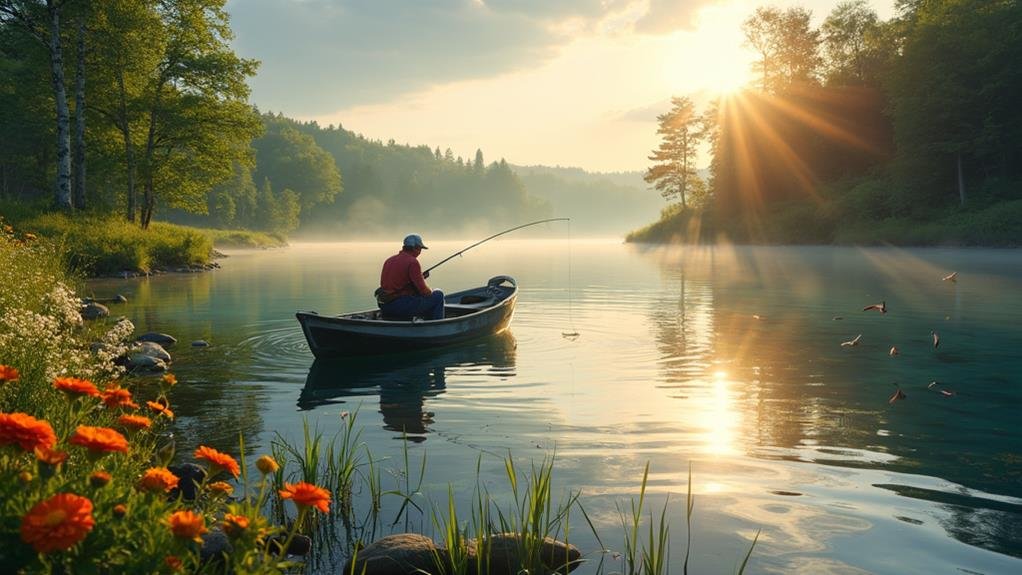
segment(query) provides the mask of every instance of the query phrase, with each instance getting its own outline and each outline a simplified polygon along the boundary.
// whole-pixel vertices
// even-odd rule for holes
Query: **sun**
[[[719,95],[726,95],[737,91],[747,86],[750,81],[750,72],[753,56],[745,44],[745,39],[741,31],[741,23],[745,15],[745,7],[736,3],[709,6],[700,12],[697,27],[687,43],[685,57],[692,62],[691,70],[693,82],[709,92]]]

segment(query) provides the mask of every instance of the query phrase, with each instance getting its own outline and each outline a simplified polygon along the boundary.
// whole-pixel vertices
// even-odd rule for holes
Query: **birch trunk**
[[[135,179],[136,171],[134,149],[131,139],[129,120],[127,112],[126,95],[123,67],[118,72],[119,99],[120,109],[119,127],[124,141],[125,149],[126,173],[127,180],[126,217],[128,221],[134,223],[136,215],[136,200]]]
[[[75,127],[74,170],[74,207],[80,211],[86,208],[86,170],[84,133],[85,135],[85,28],[84,19],[79,18],[78,25],[75,106],[76,122]]]
[[[959,152],[957,156],[957,181],[960,200],[960,205],[965,206],[966,196],[961,153]]]
[[[70,136],[70,119],[65,85],[60,32],[60,4],[55,0],[47,0],[47,11],[50,21],[50,35],[49,46],[53,87],[56,108],[57,132],[57,174],[55,184],[55,203],[58,208],[66,210],[73,210],[70,185],[71,169]]]

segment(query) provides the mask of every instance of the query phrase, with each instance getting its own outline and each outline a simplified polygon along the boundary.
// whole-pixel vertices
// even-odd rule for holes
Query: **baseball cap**
[[[428,249],[428,247],[423,244],[421,237],[417,234],[410,234],[404,238],[403,246],[417,248]]]

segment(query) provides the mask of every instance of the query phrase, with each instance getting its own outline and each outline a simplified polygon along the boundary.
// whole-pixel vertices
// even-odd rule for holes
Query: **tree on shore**
[[[695,161],[699,144],[703,138],[702,119],[697,113],[689,97],[672,97],[672,107],[670,111],[657,117],[659,127],[657,132],[661,137],[661,144],[648,158],[655,163],[645,171],[644,180],[652,185],[667,200],[679,198],[683,207],[687,207],[687,197],[690,193],[699,189],[702,183],[696,172]]]
[[[811,26],[811,11],[798,7],[783,10],[773,7],[760,7],[741,25],[747,43],[760,57],[752,66],[760,79],[760,90],[769,93],[782,93],[794,84],[817,84],[820,66],[822,62],[819,54],[820,32]]]

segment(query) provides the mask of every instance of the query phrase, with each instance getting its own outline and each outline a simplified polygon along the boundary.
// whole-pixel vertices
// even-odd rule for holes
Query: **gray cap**
[[[417,234],[410,234],[404,238],[403,246],[417,248],[428,249],[428,247],[423,244],[421,237]]]

